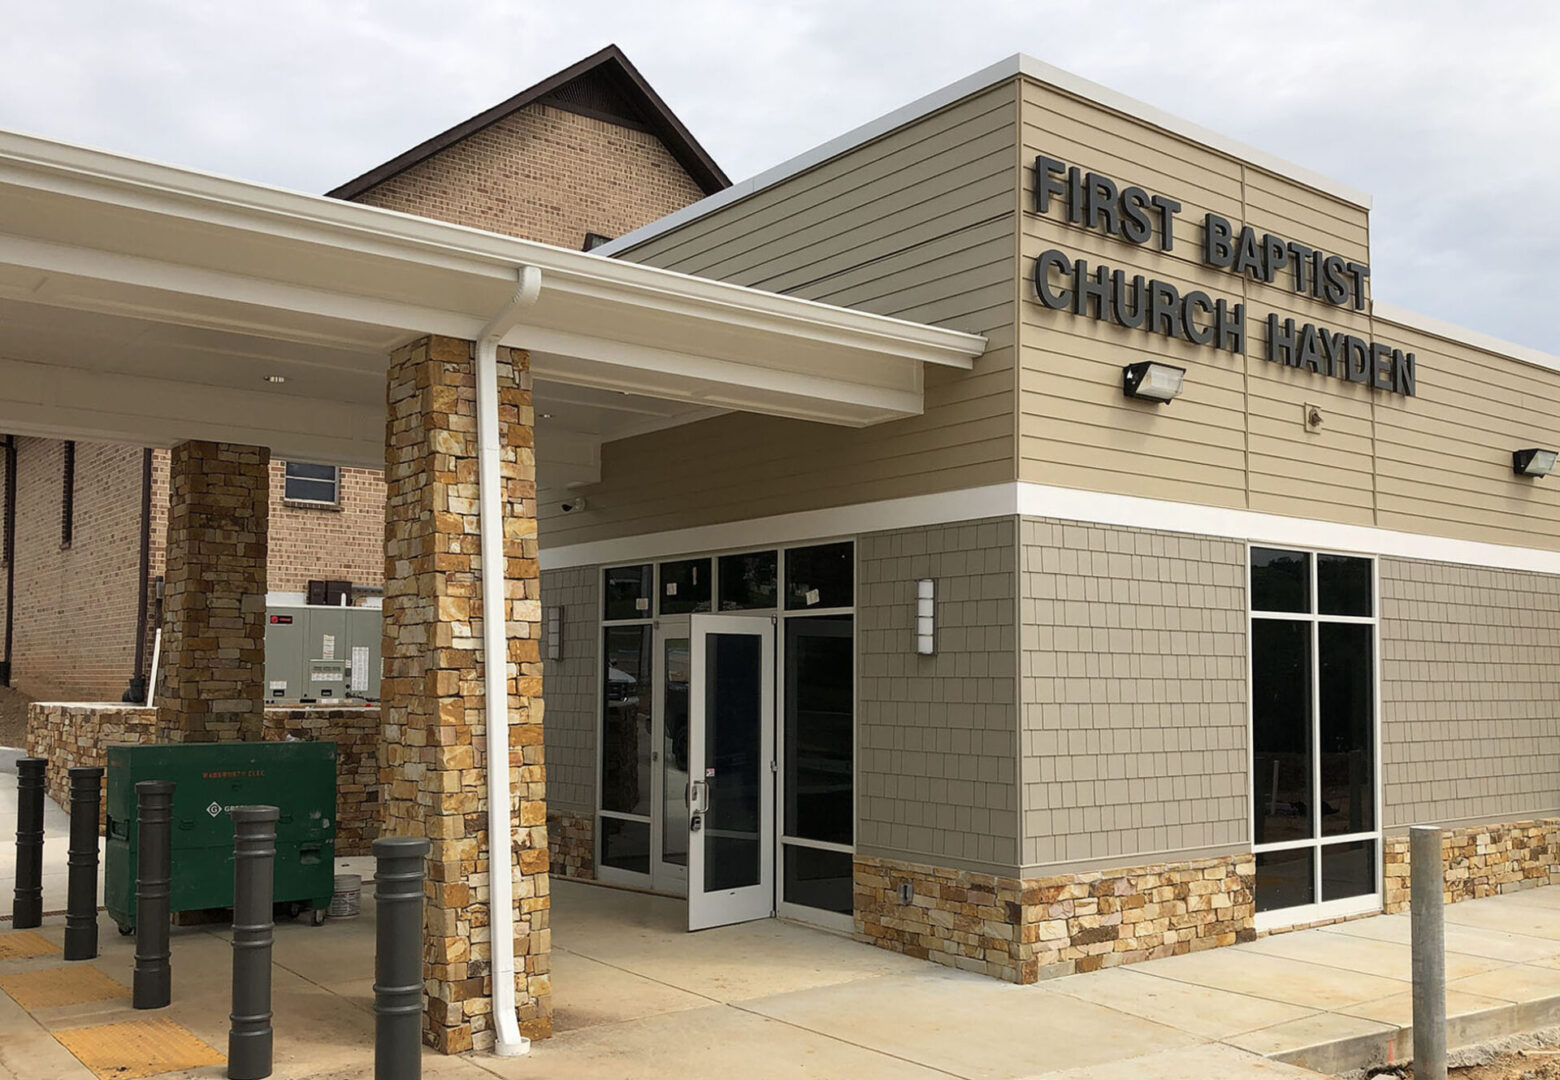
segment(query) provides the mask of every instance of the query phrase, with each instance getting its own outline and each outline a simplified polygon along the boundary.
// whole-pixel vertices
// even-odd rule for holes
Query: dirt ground
[[[26,714],[26,707],[31,699],[12,688],[0,686],[0,747],[22,748],[25,734]]]
[[[1560,1080],[1560,1050],[1520,1050],[1496,1055],[1488,1062],[1472,1066],[1448,1068],[1448,1080]],[[1414,1073],[1411,1068],[1401,1070],[1388,1068],[1371,1072],[1371,1078],[1412,1080]]]

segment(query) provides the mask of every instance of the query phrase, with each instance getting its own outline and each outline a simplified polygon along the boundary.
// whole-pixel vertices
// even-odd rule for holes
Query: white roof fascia
[[[1378,320],[1452,341],[1523,363],[1560,373],[1560,357],[1540,350],[1507,341],[1479,332],[1382,302],[1372,302],[1372,317]]]
[[[798,174],[1003,81],[1023,75],[1186,138],[1366,210],[1372,206],[1369,194],[1163,111],[1152,106],[1024,54],[1016,54],[935,91],[769,169],[596,248],[592,253],[609,256],[620,254],[651,239]]]
[[[492,278],[511,278],[519,265],[535,266],[544,271],[544,287],[736,323],[967,370],[986,348],[981,336],[741,286],[369,206],[224,177],[0,130],[0,187],[15,185],[255,233]]]

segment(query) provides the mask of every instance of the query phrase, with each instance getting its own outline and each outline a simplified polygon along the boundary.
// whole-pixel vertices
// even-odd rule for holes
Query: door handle
[[[690,813],[701,815],[707,813],[709,808],[709,794],[707,781],[692,781],[689,786],[690,792]]]

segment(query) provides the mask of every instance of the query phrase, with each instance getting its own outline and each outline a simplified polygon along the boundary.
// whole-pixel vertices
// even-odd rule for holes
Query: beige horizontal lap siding
[[[1512,474],[1511,451],[1527,447],[1556,448],[1560,421],[1560,373],[1377,319],[1374,332],[1378,340],[1417,354],[1418,396],[1410,401],[1382,401],[1376,408],[1378,523],[1385,527],[1537,548],[1560,548],[1560,488],[1551,479],[1535,480]]]
[[[990,344],[972,371],[927,367],[923,415],[859,430],[749,414],[732,414],[603,445],[601,483],[583,489],[587,510],[561,517],[553,500],[543,501],[542,540],[549,547],[841,505],[975,487],[1014,480],[1016,153],[1016,81],[983,92],[633,248],[623,258],[790,295],[985,335]]]
[[[1021,93],[1022,227],[1020,258],[1018,467],[1020,480],[1496,543],[1560,549],[1560,486],[1511,476],[1510,451],[1525,446],[1554,446],[1560,425],[1560,372],[1397,325],[1348,305],[1340,307],[1294,292],[1289,267],[1270,285],[1203,264],[1205,213],[1368,265],[1370,227],[1365,209],[1060,91],[1026,80]],[[1101,265],[1245,304],[1247,341],[1244,356],[1048,308],[1038,302],[1032,277],[1036,256],[1050,248]],[[1064,196],[1040,216],[1034,209],[1033,160],[1040,153],[1180,201],[1173,251],[1160,251],[1157,237],[1142,247],[1068,222]],[[1268,361],[1268,314],[1416,353],[1417,397],[1410,398]],[[1188,370],[1181,396],[1163,407],[1124,398],[1120,386],[1124,364],[1159,360]],[[1321,412],[1320,428],[1307,430],[1308,405]]]

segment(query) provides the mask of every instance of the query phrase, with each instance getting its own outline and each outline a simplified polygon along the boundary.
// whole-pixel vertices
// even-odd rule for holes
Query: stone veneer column
[[[385,835],[419,835],[431,839],[425,935],[425,1042],[447,1054],[492,1045],[488,886],[488,852],[476,417],[473,345],[467,341],[429,336],[392,354],[388,376],[386,544],[380,780]],[[500,415],[509,646],[512,825],[517,1006],[522,1034],[535,1038],[551,1033],[549,900],[539,636],[540,609],[529,359],[521,350],[499,350]]]
[[[264,720],[264,652],[269,510],[269,451],[262,447],[191,440],[171,450],[169,515],[166,538],[164,633],[156,706],[161,739],[179,742],[261,739]]]

